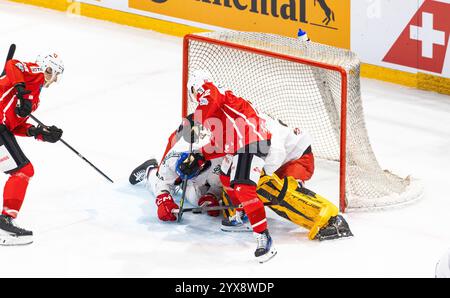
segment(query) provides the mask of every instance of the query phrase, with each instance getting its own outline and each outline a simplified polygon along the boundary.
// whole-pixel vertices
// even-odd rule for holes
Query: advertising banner
[[[351,47],[359,56],[362,61],[372,64],[409,72],[413,73],[420,72],[450,78],[450,49],[449,45],[450,29],[450,0],[416,0],[400,1],[378,0],[367,0],[363,1],[352,1],[352,22]]]
[[[273,33],[291,37],[296,37],[299,28],[304,29],[313,40],[322,43],[344,48],[350,48],[350,0],[97,0],[81,0],[81,2],[114,9],[201,28],[212,30],[225,29]]]

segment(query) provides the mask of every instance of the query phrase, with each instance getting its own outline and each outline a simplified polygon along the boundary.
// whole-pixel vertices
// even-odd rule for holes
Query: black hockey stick
[[[6,67],[6,63],[13,58],[15,53],[16,47],[16,45],[15,44],[11,44],[10,48],[9,49],[5,63],[5,65]],[[6,71],[5,66],[0,76],[1,77],[5,75],[6,73]]]
[[[88,160],[83,156],[76,150],[66,142],[62,139],[58,140],[60,141],[70,149],[82,159],[86,162],[104,177],[109,181],[112,183],[114,183],[115,182],[111,179],[94,165]],[[48,128],[48,126],[47,126],[37,119],[37,118],[30,114],[29,117],[39,124],[40,125],[46,128]]]
[[[181,212],[191,212],[195,214],[198,214],[210,211],[224,210],[229,209],[234,209],[243,208],[243,206],[241,205],[235,206],[237,205],[224,205],[222,206],[217,206],[207,207],[209,206],[202,207],[186,208]],[[275,206],[279,204],[274,204],[271,202],[266,202],[265,201],[264,206]],[[175,214],[179,212],[175,211]]]
[[[186,174],[186,176],[184,180],[183,178],[182,191],[182,195],[180,201],[180,207],[178,213],[177,222],[180,222],[183,214],[184,210],[183,208],[186,195],[186,191],[188,179]],[[191,140],[189,148],[189,157],[192,153],[193,149],[193,140]]]
[[[237,206],[235,205],[229,205],[217,206],[207,207],[209,206],[201,207],[187,208],[181,211],[184,212],[192,212],[197,214],[209,211],[221,210],[232,209],[243,208],[242,204],[241,204]],[[288,190],[288,186],[287,177],[286,177],[282,180],[284,181],[283,186],[278,196],[277,197],[277,202],[282,202],[284,199]],[[280,204],[278,203],[276,204],[270,201],[268,202],[263,202],[264,207],[265,206],[279,206]],[[302,188],[305,190],[309,192],[311,192],[305,188]]]

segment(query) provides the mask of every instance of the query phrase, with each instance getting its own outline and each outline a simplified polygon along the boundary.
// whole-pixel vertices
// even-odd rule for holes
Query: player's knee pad
[[[34,168],[30,162],[23,167],[11,173],[12,176],[20,177],[27,180],[31,179],[34,175]]]
[[[10,174],[24,167],[29,163],[28,159],[22,151],[16,140],[14,136],[4,125],[0,125],[0,170],[7,174]]]

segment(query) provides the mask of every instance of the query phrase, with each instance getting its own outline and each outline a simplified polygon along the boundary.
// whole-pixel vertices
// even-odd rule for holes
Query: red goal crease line
[[[188,65],[189,59],[189,41],[195,41],[217,45],[252,53],[277,59],[284,60],[339,72],[341,75],[341,123],[340,146],[340,170],[339,191],[340,211],[344,213],[347,206],[345,193],[346,161],[346,153],[347,109],[347,87],[348,75],[346,70],[342,67],[319,62],[283,54],[271,52],[269,51],[229,42],[214,39],[203,36],[189,34],[184,37],[183,44],[183,52],[182,105],[182,117],[186,117],[188,108],[187,99]]]

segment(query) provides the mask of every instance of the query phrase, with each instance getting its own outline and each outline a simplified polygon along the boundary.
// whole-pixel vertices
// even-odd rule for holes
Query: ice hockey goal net
[[[341,211],[369,209],[401,204],[419,198],[422,192],[420,184],[408,177],[404,179],[380,168],[370,144],[365,124],[360,91],[360,62],[353,52],[312,42],[304,42],[291,38],[271,34],[247,32],[226,31],[186,35],[184,42],[183,83],[183,116],[196,109],[187,99],[186,86],[189,75],[193,70],[200,69],[208,71],[216,82],[240,96],[250,101],[261,111],[281,120],[291,126],[307,130],[313,137],[313,151],[316,157],[339,163],[339,199]]]

